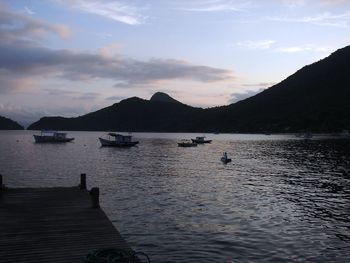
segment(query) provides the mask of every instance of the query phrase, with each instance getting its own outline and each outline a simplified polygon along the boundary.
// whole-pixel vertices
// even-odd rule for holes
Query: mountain
[[[192,121],[203,109],[193,107],[180,103],[174,103],[175,100],[169,96],[168,100],[172,102],[167,102],[155,100],[146,100],[135,97],[127,99],[113,105],[91,113],[75,118],[51,117],[45,117],[30,125],[27,129],[45,129],[68,130],[99,130],[136,131],[156,131],[161,132],[172,131],[176,132],[198,130],[196,126],[196,121]]]
[[[213,120],[220,118],[220,121],[216,121],[211,125],[218,125],[222,129],[226,131],[251,132],[260,132],[264,131],[275,132],[295,132],[299,131],[330,132],[345,130],[350,130],[350,46],[338,50],[326,58],[310,65],[304,67],[283,81],[260,93],[252,97],[234,104],[216,109],[209,109],[206,114]]]
[[[182,103],[178,101],[171,97],[167,94],[162,92],[156,92],[150,99],[151,102],[155,102],[156,101],[161,102],[178,103]]]
[[[8,118],[0,116],[0,130],[23,130],[24,128],[16,122]]]
[[[205,109],[197,108],[186,105],[161,92],[155,93],[149,101],[134,97],[127,99],[98,111],[74,118],[52,117],[45,117],[29,126],[28,129],[88,130],[146,131],[163,132],[211,132],[215,131],[226,132],[298,132],[302,131],[323,132],[332,132],[346,130],[350,130],[350,45],[335,52],[325,59],[304,67],[281,82],[254,96],[230,105]]]

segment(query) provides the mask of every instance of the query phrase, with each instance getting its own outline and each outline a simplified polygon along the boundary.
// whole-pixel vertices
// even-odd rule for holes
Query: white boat
[[[178,146],[181,147],[196,147],[197,145],[197,143],[191,141],[186,139],[181,140],[179,143],[178,141]]]
[[[41,143],[50,142],[57,143],[66,142],[70,142],[74,140],[74,138],[67,138],[66,136],[67,134],[62,132],[52,131],[43,130],[40,135],[33,135],[36,143]]]
[[[205,136],[198,136],[194,139],[190,139],[193,140],[191,141],[198,144],[211,143],[212,140],[205,140]]]
[[[226,164],[230,162],[231,162],[231,158],[228,158],[226,151],[225,153],[224,151],[223,155],[220,160],[225,164]]]
[[[131,147],[136,145],[140,142],[136,141],[132,141],[132,136],[130,135],[125,135],[113,133],[108,133],[108,138],[106,139],[100,137],[99,139],[101,144],[101,146],[118,147]]]
[[[307,132],[305,133],[299,133],[295,134],[296,137],[304,139],[310,139],[314,136],[313,135],[311,132]]]

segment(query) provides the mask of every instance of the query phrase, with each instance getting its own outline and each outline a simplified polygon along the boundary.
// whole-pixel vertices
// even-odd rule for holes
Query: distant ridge
[[[281,82],[254,96],[230,105],[205,109],[191,107],[180,102],[161,92],[155,93],[150,100],[145,100],[135,97],[127,99],[106,108],[75,118],[45,117],[30,125],[28,129],[90,130],[142,131],[153,132],[231,132],[250,133],[283,132],[337,132],[350,129],[350,46],[338,50],[325,59],[304,67]]]
[[[0,117],[0,130],[23,130],[24,128],[24,127],[20,125],[16,122],[8,118],[1,116]]]
[[[198,128],[197,122],[191,120],[196,119],[202,109],[196,108],[180,103],[171,103],[159,101],[152,101],[141,99],[137,97],[133,97],[121,101],[103,109],[75,118],[51,117],[44,117],[29,126],[29,130],[51,129],[60,130],[90,130],[103,131],[107,130],[124,131],[135,131],[150,132],[155,131],[160,132],[175,131],[173,132],[191,131]]]
[[[150,99],[150,101],[166,102],[171,103],[182,103],[178,101],[173,98],[167,94],[162,92],[156,92]]]

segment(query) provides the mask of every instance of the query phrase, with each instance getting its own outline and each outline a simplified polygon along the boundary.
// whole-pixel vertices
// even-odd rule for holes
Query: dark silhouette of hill
[[[169,132],[211,132],[215,131],[226,132],[297,132],[301,131],[324,132],[332,132],[350,129],[350,45],[335,52],[325,59],[304,67],[281,82],[254,96],[230,105],[206,109],[196,108],[183,104],[164,93],[155,93],[149,101],[134,97],[122,101],[106,108],[75,118],[45,117],[29,126],[28,129],[88,130],[148,131]]]
[[[201,113],[201,109],[192,107],[181,103],[166,102],[154,100],[150,101],[134,97],[122,101],[113,105],[91,113],[75,118],[49,117],[42,118],[37,122],[30,125],[27,129],[46,129],[69,130],[107,130],[130,131],[160,131],[158,132],[172,131],[176,132],[197,130],[196,123],[192,120]]]
[[[299,131],[330,132],[350,129],[350,46],[338,50],[326,58],[310,65],[304,67],[283,81],[260,93],[252,97],[231,105],[207,110],[207,117],[211,119],[212,124],[217,126],[224,131],[247,132],[294,132]]]
[[[162,92],[156,92],[150,99],[151,102],[155,102],[155,101],[159,102],[163,102],[178,103],[182,103],[178,101],[171,97],[167,94]]]
[[[0,116],[0,130],[23,130],[24,128],[24,127],[20,125],[16,122],[8,118]]]

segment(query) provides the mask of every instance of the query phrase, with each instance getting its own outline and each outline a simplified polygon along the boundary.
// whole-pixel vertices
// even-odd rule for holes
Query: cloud
[[[346,2],[344,1],[346,0],[321,0],[321,3],[331,5],[336,5],[342,3]]]
[[[235,103],[242,100],[246,99],[255,95],[266,89],[264,88],[260,88],[256,90],[250,90],[238,93],[235,93],[231,94],[231,98],[230,103]]]
[[[309,45],[293,46],[276,48],[275,51],[283,53],[291,53],[308,52],[315,52],[328,53],[332,51],[332,49],[328,47],[324,47],[308,44]]]
[[[242,11],[250,7],[251,3],[246,1],[242,1],[222,0],[209,0],[205,1],[194,1],[183,3],[181,3],[182,7],[176,9],[187,11],[198,12],[213,12],[232,11],[236,12],[238,11]]]
[[[146,19],[146,17],[140,14],[140,8],[132,5],[126,1],[112,1],[90,0],[74,0],[70,1],[58,0],[56,1],[60,3],[71,7],[84,12],[97,15],[116,21],[130,25],[136,25],[143,24]]]
[[[100,96],[101,96],[101,94],[94,92],[84,92],[67,90],[59,89],[45,89],[42,91],[45,91],[47,95],[58,97],[68,97],[73,99],[84,100],[94,100]]]
[[[14,13],[1,9],[0,16],[0,92],[9,91],[11,90],[30,86],[30,80],[38,81],[44,78],[60,78],[73,81],[89,81],[97,79],[106,79],[113,80],[118,86],[131,87],[136,85],[155,84],[160,81],[183,80],[206,82],[212,82],[232,79],[233,76],[232,71],[213,67],[199,65],[195,65],[185,61],[170,59],[153,59],[146,61],[142,61],[115,55],[114,53],[116,46],[112,45],[99,51],[102,53],[89,53],[75,52],[68,50],[55,50],[43,47],[38,43],[37,38],[38,32],[45,34],[52,33],[64,37],[66,33],[62,27],[55,25],[51,25],[24,15]]]
[[[31,109],[25,108],[21,106],[9,104],[8,103],[6,104],[0,103],[0,115],[11,119],[18,122],[26,127],[30,124],[39,119],[44,114],[43,112],[39,112]]]
[[[346,12],[337,14],[333,14],[329,12],[326,12],[312,16],[298,17],[267,17],[267,20],[284,22],[288,22],[307,23],[322,26],[344,27],[349,27],[350,17],[350,12]]]
[[[317,0],[313,1],[307,0],[283,0],[283,4],[288,7],[291,8],[301,7],[305,6],[311,2],[316,2],[317,4],[326,5],[337,5],[345,2],[345,0]]]
[[[115,101],[120,101],[126,99],[126,97],[122,96],[110,96],[112,97],[107,97],[106,100],[108,101],[112,101],[110,100]]]
[[[91,92],[84,92],[86,93],[82,93],[79,97],[78,95],[77,99],[82,100],[94,100],[100,96],[100,94],[99,93]]]
[[[0,65],[0,94],[10,92],[14,90],[21,91],[19,90],[30,89],[36,86],[40,81],[40,77],[38,78],[25,74],[17,73],[19,74],[14,74],[10,72],[7,70],[2,69]],[[1,45],[0,48],[1,50]]]
[[[225,80],[232,77],[232,72],[228,70],[198,65],[194,65],[184,61],[169,59],[152,59],[148,61],[141,61],[129,58],[115,57],[107,57],[96,54],[80,53],[76,53],[66,50],[52,50],[40,47],[31,47],[0,45],[0,68],[11,74],[19,74],[40,75],[45,74],[66,79],[75,81],[84,80],[90,80],[96,78],[101,78],[112,79],[118,82],[122,81],[128,85],[146,83],[163,80],[170,80],[179,79],[192,80],[206,82]]]
[[[32,17],[24,14],[7,11],[4,6],[0,5],[0,43],[12,44],[13,42],[26,41],[28,42],[29,40],[34,41],[40,40],[50,34],[58,36],[62,38],[67,38],[70,36],[71,32],[70,28],[64,25],[56,24],[50,24],[40,20],[32,18]]]
[[[69,117],[82,115],[86,113],[86,110],[79,106],[68,106],[70,107],[60,105],[59,107],[53,106],[50,110],[47,106],[44,111],[42,108],[29,107],[25,107],[18,105],[7,103],[0,103],[0,115],[10,118],[18,122],[26,127],[32,123],[38,120],[43,116],[62,116]]]
[[[303,6],[305,5],[305,0],[283,0],[283,3],[287,6],[291,8],[293,8]]]
[[[109,58],[111,58],[117,54],[117,51],[119,51],[121,46],[117,43],[113,43],[99,49],[99,54],[104,57]]]
[[[269,49],[276,52],[287,53],[309,52],[329,52],[333,51],[333,49],[328,47],[313,45],[315,44],[306,44],[297,46],[279,47],[274,40],[262,40],[254,41],[246,40],[248,41],[238,42],[235,45],[235,46],[253,50],[265,50]]]
[[[267,88],[265,87],[270,87],[276,84],[276,82],[260,82],[258,83],[252,83],[244,84],[241,86],[250,87],[262,87]]]
[[[235,103],[237,102],[253,96],[276,84],[276,82],[259,82],[255,83],[248,83],[242,84],[242,86],[247,88],[246,90],[233,93],[231,95],[230,103]]]
[[[247,40],[248,41],[238,42],[235,45],[239,47],[247,48],[248,49],[259,50],[270,49],[272,46],[276,41],[272,40],[259,40],[255,41]]]
[[[105,32],[98,32],[100,33],[96,33],[96,37],[97,36],[103,39],[107,39],[113,37],[113,34]]]
[[[29,15],[33,15],[36,14],[34,11],[29,8],[30,7],[25,6],[24,8],[25,12]]]

